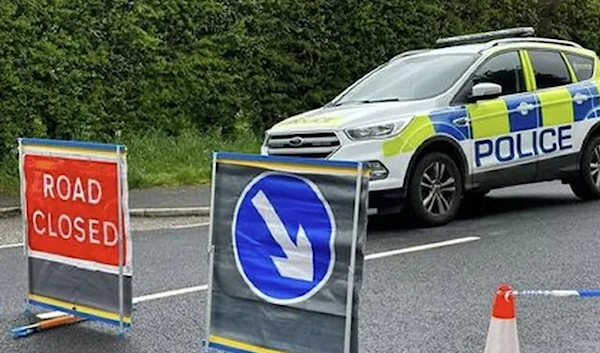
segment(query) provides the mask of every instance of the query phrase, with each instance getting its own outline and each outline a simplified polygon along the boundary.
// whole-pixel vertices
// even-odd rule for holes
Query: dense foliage
[[[576,40],[592,49],[600,49],[600,1],[594,0],[291,0],[0,0],[0,157],[13,149],[18,135],[89,140],[113,140],[118,135],[153,130],[174,136],[191,129],[202,131],[214,128],[226,133],[251,126],[257,132],[282,118],[323,104],[359,77],[379,64],[402,51],[431,45],[437,37],[518,26],[535,26],[540,35]]]

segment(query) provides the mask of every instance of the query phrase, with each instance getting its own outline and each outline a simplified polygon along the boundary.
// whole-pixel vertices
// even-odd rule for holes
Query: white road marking
[[[370,254],[365,256],[365,260],[371,260],[409,253],[456,245],[480,240],[480,237],[464,237],[450,240],[427,244],[401,249]],[[133,298],[133,304],[137,303],[165,298],[193,293],[208,290],[208,285],[203,285],[167,291],[151,294]],[[60,312],[55,312],[46,313],[37,316],[44,315],[41,317],[53,317],[57,315],[60,316]]]
[[[466,237],[445,241],[421,245],[407,248],[377,253],[370,254],[365,256],[365,260],[370,260],[388,257],[403,254],[421,251],[427,250],[466,243],[480,240],[480,237]]]
[[[426,250],[460,244],[480,240],[480,237],[465,237],[441,242],[428,244],[412,247],[396,250],[366,255],[365,260],[369,260],[402,254]],[[158,293],[134,298],[134,303],[142,302],[191,293],[208,290],[208,285],[202,285],[200,286],[192,287]]]
[[[202,285],[200,286],[190,287],[181,289],[162,292],[141,296],[132,298],[134,304],[142,302],[160,299],[187,294],[208,290],[208,285]],[[44,320],[64,316],[65,313],[58,311],[51,311],[53,312],[40,313],[36,315],[39,319]]]
[[[170,297],[192,293],[207,290],[209,285],[200,285],[202,286],[197,286],[168,291],[151,294],[133,298],[133,304],[137,303]]]
[[[207,222],[203,222],[205,223],[195,223],[191,224],[179,225],[167,227],[167,229],[185,229],[199,227],[207,226],[211,223]]]
[[[23,246],[23,243],[14,243],[16,244],[12,244],[0,245],[0,250],[3,249],[9,249],[21,247]]]

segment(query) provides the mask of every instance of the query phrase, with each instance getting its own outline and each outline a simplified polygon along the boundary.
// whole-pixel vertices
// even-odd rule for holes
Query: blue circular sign
[[[334,243],[336,226],[330,206],[315,184],[310,180],[294,175],[272,172],[267,172],[256,177],[245,189],[239,199],[235,210],[232,231],[235,258],[238,269],[245,281],[256,295],[269,302],[277,304],[292,304],[306,300],[318,292],[331,276],[335,261]]]

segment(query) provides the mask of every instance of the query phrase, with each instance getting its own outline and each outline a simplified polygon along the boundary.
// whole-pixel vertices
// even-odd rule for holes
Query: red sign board
[[[104,265],[119,266],[118,235],[119,213],[121,198],[119,194],[119,171],[117,162],[111,162],[44,156],[29,154],[24,156],[23,165],[24,178],[28,244],[31,250],[78,260],[93,261]],[[124,248],[123,255],[127,254],[125,233],[123,237]],[[127,263],[124,257],[123,264]]]

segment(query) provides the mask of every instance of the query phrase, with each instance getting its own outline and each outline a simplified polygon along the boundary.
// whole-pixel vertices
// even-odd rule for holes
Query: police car
[[[570,184],[575,195],[584,200],[600,198],[600,115],[598,55],[574,42],[536,37],[534,29],[526,27],[439,39],[434,47],[402,53],[370,72],[322,107],[281,121],[266,132],[261,154],[348,160],[369,161],[373,170],[369,184],[369,210],[371,214],[396,212],[404,205],[423,226],[445,225],[454,218],[462,202],[479,199],[493,189],[528,183],[557,180]]]

